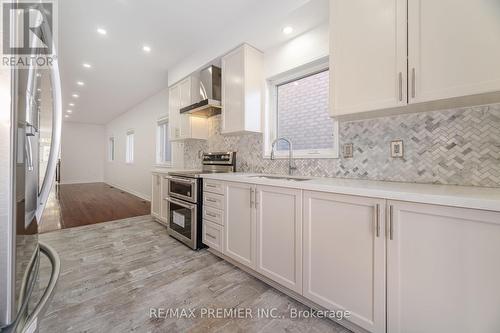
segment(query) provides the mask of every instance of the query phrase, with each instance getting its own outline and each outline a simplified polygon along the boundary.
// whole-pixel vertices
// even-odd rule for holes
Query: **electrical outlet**
[[[391,142],[391,157],[394,158],[403,158],[404,156],[404,148],[403,141],[401,140],[396,140]]]
[[[352,143],[348,143],[343,145],[343,157],[346,158],[353,158],[353,145]]]

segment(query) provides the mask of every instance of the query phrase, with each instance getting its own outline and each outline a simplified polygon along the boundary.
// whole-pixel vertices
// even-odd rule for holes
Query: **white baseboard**
[[[119,185],[109,182],[104,182],[107,184],[118,189],[126,192],[147,201],[151,201],[151,198],[148,196],[133,190],[127,188],[123,186]]]

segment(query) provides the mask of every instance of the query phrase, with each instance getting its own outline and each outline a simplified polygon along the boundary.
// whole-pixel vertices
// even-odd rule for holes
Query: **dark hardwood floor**
[[[150,214],[150,202],[118,189],[104,183],[90,183],[86,184],[72,184],[56,185],[48,203],[42,218],[40,230],[41,233],[59,229],[63,229],[122,219]]]

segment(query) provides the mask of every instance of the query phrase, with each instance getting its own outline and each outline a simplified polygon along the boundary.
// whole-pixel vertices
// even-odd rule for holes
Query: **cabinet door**
[[[175,85],[169,89],[169,128],[170,126],[169,135],[171,141],[180,139],[181,135],[180,130],[180,112],[179,114],[180,106],[180,89],[179,85]]]
[[[168,195],[168,190],[169,182],[167,177],[163,176],[161,176],[160,200],[160,220],[165,223],[167,223],[169,214],[168,210],[169,204],[168,206],[168,201],[165,199]]]
[[[330,3],[331,41],[330,46],[331,114],[335,116],[399,106],[407,104],[406,90],[407,64],[406,35],[407,31],[406,16],[406,0],[359,0],[355,1],[333,0]]]
[[[257,271],[263,275],[300,294],[302,293],[302,196],[300,190],[263,186],[257,186],[256,198],[257,246]]]
[[[350,321],[371,332],[385,332],[385,237],[383,232],[385,211],[385,200],[339,195],[316,192],[304,192],[304,255],[303,268],[304,276],[303,295],[330,310],[346,310],[351,312]]]
[[[238,132],[244,130],[244,106],[245,102],[244,97],[244,68],[245,70],[244,48],[240,48],[222,58],[222,115],[222,133],[233,132]]]
[[[481,333],[500,332],[500,238],[500,213],[402,202],[389,202],[390,213],[387,245],[388,333],[409,332],[428,332]]]
[[[500,90],[500,9],[498,1],[486,0],[455,1],[451,0],[409,0],[408,22],[409,34],[408,44],[409,60],[409,87],[410,103],[414,103],[482,93]]]
[[[161,207],[161,179],[160,175],[154,174],[152,176],[152,187],[151,208],[151,215],[154,217],[158,218],[160,217]]]
[[[189,77],[179,83],[180,91],[180,108],[183,108],[187,106],[191,105],[191,78]],[[185,139],[187,138],[191,138],[191,129],[190,116],[186,114],[180,114],[180,134],[181,138]]]
[[[223,242],[224,246],[224,254],[242,264],[255,268],[256,255],[255,254],[255,220],[253,204],[254,196],[254,186],[241,183],[227,183],[225,197],[225,219],[224,238]]]

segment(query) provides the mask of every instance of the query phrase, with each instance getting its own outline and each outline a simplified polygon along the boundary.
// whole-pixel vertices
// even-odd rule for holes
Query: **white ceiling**
[[[220,43],[221,39],[244,41],[250,42],[261,49],[265,49],[312,28],[327,19],[328,0],[185,0],[181,1],[149,0],[59,0],[59,48],[64,110],[72,109],[73,113],[67,121],[73,121],[98,124],[105,124],[151,95],[166,87],[168,70],[202,49],[210,48],[213,43]],[[285,37],[281,30],[287,24],[294,26],[294,34]],[[107,35],[103,36],[96,32],[98,26],[107,29]],[[152,48],[151,53],[145,54],[141,48],[146,44]],[[91,69],[82,68],[84,62],[91,64]],[[85,87],[77,86],[76,81],[84,81]],[[81,97],[76,99],[72,97],[75,92]],[[76,103],[75,107],[69,107],[68,103]]]

